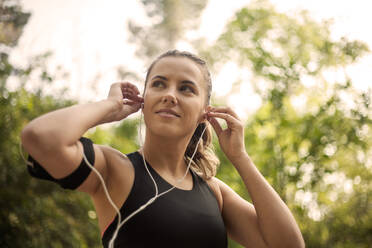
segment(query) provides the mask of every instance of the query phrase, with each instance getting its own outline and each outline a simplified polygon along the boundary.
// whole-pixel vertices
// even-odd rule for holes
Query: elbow
[[[39,150],[41,146],[41,135],[36,128],[34,128],[31,126],[26,126],[21,132],[20,136],[21,140],[21,143],[23,148],[27,153],[32,154],[37,150]]]
[[[29,153],[33,150],[37,148],[39,149],[43,148],[49,150],[53,148],[55,144],[55,140],[53,145],[51,137],[53,137],[53,135],[49,135],[38,128],[31,125],[28,125],[22,129],[20,136],[23,148]]]
[[[36,128],[33,128],[28,125],[22,129],[20,137],[21,139],[22,146],[28,151],[28,147],[36,143],[34,142],[38,139],[38,135],[35,129]]]

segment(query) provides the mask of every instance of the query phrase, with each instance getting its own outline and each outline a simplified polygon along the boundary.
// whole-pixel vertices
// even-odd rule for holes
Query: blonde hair
[[[212,137],[212,128],[210,124],[206,122],[206,123],[203,122],[198,125],[187,147],[184,155],[184,159],[186,163],[188,163],[195,149],[197,150],[192,162],[191,167],[194,171],[201,175],[206,181],[216,175],[219,161],[213,150]],[[201,67],[203,74],[204,79],[207,85],[207,89],[206,106],[210,101],[212,88],[212,84],[210,74],[205,61],[193,54],[185,51],[171,50],[162,54],[155,59],[150,66],[147,71],[145,82],[145,89],[146,89],[148,78],[151,71],[155,64],[161,59],[165,57],[183,57],[187,58],[191,60]],[[205,127],[207,126],[206,130],[201,138],[202,139],[197,148],[196,145]]]

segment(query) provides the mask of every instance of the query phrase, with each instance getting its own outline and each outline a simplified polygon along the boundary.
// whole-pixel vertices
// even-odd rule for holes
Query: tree
[[[294,17],[276,11],[269,2],[258,0],[237,12],[234,19],[226,25],[225,30],[216,43],[209,47],[203,44],[202,40],[189,41],[200,54],[212,64],[212,69],[216,72],[228,61],[234,61],[243,68],[247,68],[254,74],[252,84],[262,100],[262,107],[247,121],[245,136],[247,150],[263,174],[292,210],[303,232],[308,247],[367,247],[371,240],[371,215],[368,211],[371,205],[369,200],[371,189],[368,183],[371,176],[370,144],[371,136],[371,123],[370,92],[358,92],[353,89],[351,80],[346,73],[343,81],[333,83],[327,82],[322,74],[330,68],[341,70],[356,61],[369,50],[364,43],[343,38],[339,40],[332,40],[330,36],[331,23],[327,21],[320,23],[313,21],[306,12]],[[194,26],[186,27],[182,25],[185,15],[176,20],[167,11],[166,5],[177,7],[174,1],[142,1],[147,9],[148,16],[159,23],[151,26],[141,27],[130,22],[129,26],[133,36],[131,41],[138,43],[137,55],[142,59],[150,60],[161,51],[175,46],[178,40],[182,40],[184,33],[191,30]],[[220,149],[215,138],[216,151],[222,164],[217,176],[226,182],[243,197],[249,201],[249,197],[239,176]],[[351,108],[342,103],[344,94],[355,101],[355,106]],[[299,109],[296,104],[297,99],[303,99],[305,108]],[[312,86],[307,86],[301,82],[306,80],[317,82]],[[213,104],[224,104],[222,99],[212,99]],[[234,90],[239,90],[241,82],[235,82]],[[229,247],[241,247],[230,240]],[[336,182],[334,178],[342,178]]]
[[[243,68],[248,68],[254,75],[251,82],[262,99],[262,107],[246,122],[245,139],[247,150],[262,173],[281,196],[293,212],[300,226],[308,247],[367,247],[372,241],[371,185],[372,173],[371,92],[359,92],[352,88],[352,81],[346,73],[344,79],[335,83],[327,82],[322,74],[330,68],[341,70],[361,57],[369,50],[364,43],[346,39],[334,40],[330,38],[330,23],[316,23],[305,13],[295,18],[278,12],[266,1],[257,1],[238,11],[216,43],[209,47],[198,41],[189,41],[210,63],[216,72],[226,61],[234,61]],[[0,28],[0,113],[3,117],[0,121],[0,185],[2,189],[0,196],[0,247],[100,247],[99,232],[93,207],[88,197],[81,193],[64,191],[54,184],[33,179],[27,174],[25,165],[19,154],[19,134],[23,126],[32,119],[44,113],[77,103],[63,97],[49,96],[44,93],[44,88],[54,82],[54,77],[43,67],[48,55],[41,55],[31,60],[27,68],[19,68],[8,61],[8,53],[16,43],[30,14],[23,12],[17,1],[3,0],[0,4],[1,17]],[[148,26],[130,22],[131,40],[137,44],[137,56],[147,63],[162,51],[175,47],[178,41],[185,39],[186,33],[196,27],[207,1],[142,0],[144,7],[153,25]],[[127,120],[109,129],[97,127],[86,134],[96,143],[110,145],[125,153],[139,148],[135,142],[138,120]],[[221,163],[217,176],[226,182],[243,197],[250,200],[240,177],[223,154],[215,138],[215,147]],[[42,83],[34,92],[27,92],[22,87],[31,74],[37,72]],[[21,86],[14,91],[8,90],[7,85],[10,78],[16,79]],[[351,107],[344,104],[345,95],[354,102]],[[309,86],[302,83],[305,79],[317,82]],[[230,240],[229,247],[241,247]]]
[[[243,68],[249,68],[254,74],[252,82],[263,103],[261,108],[247,122],[245,130],[245,139],[247,150],[263,174],[284,200],[294,213],[303,233],[308,247],[368,247],[372,240],[371,229],[371,188],[370,181],[372,176],[371,145],[372,128],[371,111],[371,92],[359,92],[353,89],[351,80],[346,73],[343,81],[332,83],[326,81],[322,75],[328,68],[341,69],[356,61],[369,50],[364,43],[343,38],[339,40],[331,40],[329,23],[316,23],[305,12],[296,18],[278,12],[266,1],[257,1],[238,11],[216,43],[202,52],[217,69],[227,61],[234,61]],[[222,163],[218,175],[248,200],[244,186],[236,172],[219,151]],[[303,110],[297,107],[294,100],[300,98],[305,102]],[[317,82],[312,86],[307,86],[301,82],[307,78]],[[354,106],[350,107],[344,104],[345,95],[354,102]],[[235,243],[231,247],[238,247]]]
[[[35,57],[26,68],[20,68],[10,63],[8,59],[10,50],[15,46],[30,15],[22,10],[18,1],[0,1],[1,20],[0,25],[0,112],[1,116],[0,123],[0,185],[2,189],[0,193],[0,204],[1,208],[0,215],[0,247],[99,247],[99,233],[92,209],[92,204],[88,198],[76,192],[69,194],[51,183],[37,180],[32,178],[28,175],[25,162],[21,158],[19,146],[21,129],[32,119],[45,113],[60,108],[74,104],[76,102],[64,98],[62,93],[60,98],[56,98],[43,94],[44,89],[53,81],[53,76],[48,73],[44,66],[48,54]],[[41,82],[39,88],[32,92],[27,92],[23,87],[32,73],[38,73]],[[10,91],[7,86],[11,77],[13,83],[17,82],[19,86],[16,90]]]

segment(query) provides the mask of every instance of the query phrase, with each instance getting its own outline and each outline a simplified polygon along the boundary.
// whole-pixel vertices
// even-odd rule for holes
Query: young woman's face
[[[186,135],[192,135],[197,126],[203,118],[204,111],[206,107],[206,84],[200,67],[190,59],[182,57],[164,57],[155,64],[149,74],[144,97],[144,110],[143,108],[145,122],[148,129],[156,134],[161,136],[182,137]]]

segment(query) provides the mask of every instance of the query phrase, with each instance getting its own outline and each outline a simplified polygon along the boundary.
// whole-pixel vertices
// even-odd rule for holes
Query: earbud
[[[200,119],[201,122],[209,120],[208,119],[208,114],[210,110],[209,109],[205,109],[203,112],[203,113]]]
[[[144,107],[144,103],[142,101],[141,105],[141,109],[145,108]]]
[[[208,114],[211,112],[212,108],[212,106],[208,106],[204,111],[204,119],[205,117],[204,121],[205,119],[208,123],[209,119]]]

